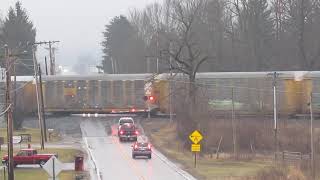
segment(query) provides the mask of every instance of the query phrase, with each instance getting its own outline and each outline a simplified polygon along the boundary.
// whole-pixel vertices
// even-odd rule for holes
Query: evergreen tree
[[[19,62],[16,66],[16,75],[33,75],[32,47],[29,45],[34,43],[36,35],[36,30],[26,11],[22,6],[21,2],[18,1],[15,5],[15,8],[11,7],[7,16],[4,21],[2,29],[1,40],[2,44],[7,44],[10,49],[15,53],[20,53],[26,50],[27,55],[23,57],[24,61]]]
[[[113,66],[117,73],[138,73],[142,71],[141,64],[144,59],[144,44],[141,38],[139,38],[138,34],[126,17],[121,15],[116,17],[111,20],[110,24],[106,25],[106,29],[103,33],[104,37],[104,41],[102,42],[104,57],[102,64],[104,66]],[[102,67],[110,73],[110,68]],[[113,63],[110,62],[113,61]]]

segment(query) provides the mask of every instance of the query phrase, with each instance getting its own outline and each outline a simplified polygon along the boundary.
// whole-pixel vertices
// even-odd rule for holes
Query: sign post
[[[46,163],[43,167],[44,170],[48,173],[50,177],[49,179],[52,180],[58,180],[58,178],[57,177],[62,170],[63,164],[54,156],[52,156]]]
[[[194,166],[196,169],[197,161],[197,152],[201,152],[201,146],[202,145],[198,144],[203,138],[202,134],[199,131],[195,130],[194,132],[190,134],[189,138],[194,144],[191,145],[191,151],[194,152]]]

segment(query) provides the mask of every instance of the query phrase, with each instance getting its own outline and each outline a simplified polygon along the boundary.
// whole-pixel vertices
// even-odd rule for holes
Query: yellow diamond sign
[[[203,138],[203,137],[199,131],[196,130],[192,133],[191,133],[189,137],[191,141],[195,144],[198,144]]]

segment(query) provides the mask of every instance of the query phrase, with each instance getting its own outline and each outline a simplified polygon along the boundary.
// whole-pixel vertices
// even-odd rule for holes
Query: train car
[[[131,112],[143,112],[149,109],[165,113],[169,113],[170,93],[173,105],[176,99],[176,95],[181,93],[180,89],[187,89],[187,77],[181,74],[176,74],[171,78],[169,74],[151,75],[153,74],[106,74],[108,75],[72,76],[43,76],[43,87],[45,107],[47,112],[99,112],[108,113]],[[273,109],[273,72],[221,72],[217,73],[197,73],[196,79],[197,92],[206,102],[209,108],[213,110],[230,110],[231,107],[232,97],[237,111],[252,114],[259,112],[272,113]],[[313,92],[313,99],[314,111],[320,113],[320,71],[306,72],[283,71],[278,73],[276,80],[278,109],[280,114],[304,114],[309,112],[310,93]],[[32,77],[17,77],[18,97],[18,104],[24,111],[31,112],[36,112],[37,107],[36,103],[35,88]],[[153,96],[152,100],[145,101],[143,96]]]
[[[14,77],[11,78],[12,83],[11,84],[11,99],[15,104],[16,102],[15,106],[19,111],[29,113],[35,113],[37,110],[37,106],[35,92],[35,88],[33,79],[35,79],[31,76],[17,76],[16,79],[16,83],[14,83]],[[5,88],[6,84],[5,82],[5,78],[1,79],[0,78],[0,83],[1,89],[0,87],[1,92],[3,101],[5,100]],[[18,97],[14,100],[14,96]]]
[[[283,71],[277,73],[276,79],[273,78],[274,72],[229,72],[207,73],[197,73],[196,79],[197,92],[200,93],[208,99],[208,106],[215,110],[231,110],[232,95],[238,112],[249,113],[255,113],[260,112],[269,113],[273,113],[273,83],[276,82],[276,87],[278,107],[279,112],[283,114],[304,114],[309,112],[310,93],[313,92],[315,111],[320,111],[320,71],[308,72],[296,71]],[[156,100],[153,105],[159,109],[162,113],[168,113],[169,105],[169,96],[170,92],[169,85],[170,74],[161,74],[155,78],[155,80],[152,84],[151,91]],[[172,94],[179,88],[183,87],[187,89],[187,85],[188,81],[186,77],[181,74],[175,74],[174,78],[171,82],[173,88],[171,88]]]
[[[144,88],[145,83],[152,74],[107,74],[109,75],[81,76],[44,76],[43,78],[45,86],[45,92],[44,96],[46,100],[46,110],[49,112],[59,112],[63,111],[76,112],[74,111],[83,112],[93,112],[114,113],[137,112],[144,112],[147,110],[143,98],[145,93]]]

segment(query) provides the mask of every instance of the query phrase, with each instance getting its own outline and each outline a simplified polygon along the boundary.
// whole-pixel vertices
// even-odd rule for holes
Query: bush
[[[301,170],[298,169],[293,167],[293,166],[288,167],[290,168],[285,168],[273,167],[266,169],[263,170],[259,172],[256,179],[261,180],[305,180],[307,179],[301,171]]]
[[[270,167],[272,168],[265,169],[259,172],[256,179],[263,180],[285,180],[287,179],[286,170],[276,167]]]

